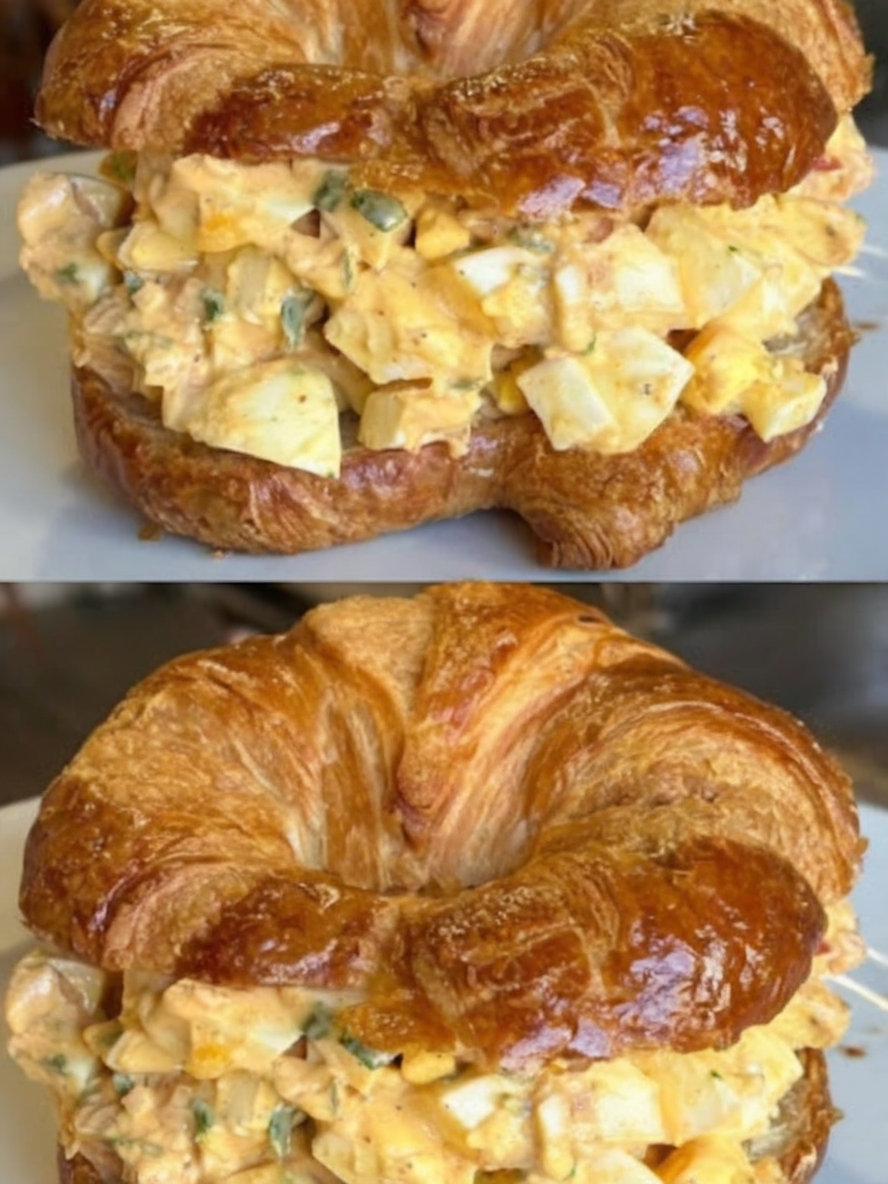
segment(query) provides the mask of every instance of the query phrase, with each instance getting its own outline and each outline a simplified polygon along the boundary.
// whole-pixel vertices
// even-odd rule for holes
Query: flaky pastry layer
[[[568,1055],[607,1059],[650,1047],[687,1051],[728,1046],[749,1027],[770,1022],[808,977],[826,927],[823,908],[848,894],[862,849],[849,782],[803,727],[786,715],[693,672],[655,647],[636,641],[581,604],[539,588],[471,584],[440,587],[410,600],[354,599],[316,610],[290,633],[179,659],[136,688],[49,789],[27,845],[20,906],[37,936],[109,970],[142,969],[224,985],[288,985],[362,993],[342,1014],[342,1025],[365,1045],[392,1054],[412,1045],[481,1065],[520,1070]],[[83,860],[97,843],[104,858]]]
[[[468,198],[510,214],[544,220],[577,206],[631,212],[658,201],[750,205],[764,194],[787,191],[810,170],[837,124],[869,87],[871,70],[850,5],[836,0],[605,0],[545,0],[521,5],[483,0],[246,0],[224,11],[204,0],[84,0],[50,52],[37,115],[50,134],[88,144],[180,155],[203,151],[222,158],[261,160],[313,157],[357,165],[362,183],[386,191],[406,179],[427,191]]]

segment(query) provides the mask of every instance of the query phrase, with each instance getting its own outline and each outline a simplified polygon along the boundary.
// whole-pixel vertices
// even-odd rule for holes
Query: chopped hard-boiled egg
[[[166,425],[207,442],[327,475],[339,471],[332,406],[359,417],[358,438],[366,447],[416,449],[443,439],[458,453],[482,418],[536,414],[554,447],[629,453],[659,426],[679,402],[707,415],[744,415],[765,441],[811,422],[822,404],[826,385],[768,342],[796,334],[798,316],[818,295],[829,272],[850,262],[863,240],[861,220],[838,204],[869,179],[870,162],[854,124],[844,120],[814,172],[789,194],[763,198],[749,209],[677,204],[656,209],[646,224],[578,212],[552,223],[524,224],[463,202],[399,185],[397,193],[368,188],[348,169],[317,160],[249,164],[197,154],[178,159],[148,154],[113,154],[103,172],[117,182],[37,175],[26,188],[20,208],[24,264],[41,293],[71,309],[76,360],[162,404]],[[300,361],[304,376],[298,392],[289,360]],[[686,359],[668,345],[676,339],[686,347]]]
[[[759,436],[766,442],[808,424],[817,413],[826,395],[826,382],[823,377],[808,373],[799,359],[792,356],[770,353],[757,342],[751,341],[735,331],[730,323],[713,322],[690,346],[687,356],[694,369],[693,376],[684,394],[684,403],[706,414],[742,414],[748,419]]]
[[[402,250],[390,267],[380,274],[367,270],[360,275],[348,300],[329,319],[323,331],[327,340],[380,385],[402,380],[431,379],[443,372],[453,374],[455,381],[487,380],[490,376],[490,360],[493,344],[446,313],[433,294],[418,285],[416,258]]]
[[[448,202],[433,198],[426,202],[419,212],[416,222],[416,250],[425,259],[430,261],[445,258],[468,248],[471,243],[471,232],[456,216]]]
[[[723,316],[741,302],[762,279],[764,264],[754,253],[743,249],[737,241],[723,238],[712,225],[706,211],[689,206],[666,206],[655,211],[647,230],[647,237],[665,253],[677,261],[685,304],[688,310],[690,327],[700,328],[715,318]]]
[[[339,476],[341,460],[341,442],[339,430],[339,410],[335,390],[329,378],[319,371],[306,369],[297,359],[283,359],[251,367],[218,379],[206,389],[200,402],[191,408],[185,419],[168,424],[207,444],[244,453],[326,477]]]
[[[691,320],[679,280],[678,264],[654,240],[633,224],[617,228],[602,242],[570,241],[553,273],[560,341],[564,348],[574,352],[582,352],[596,332],[603,328],[618,328],[628,325],[661,334],[689,325]]]
[[[547,359],[518,376],[517,383],[544,426],[554,448],[591,447],[606,453],[627,451],[637,446],[668,417],[693,373],[693,365],[649,331],[641,328],[600,332],[584,355]]]
[[[93,177],[37,173],[26,184],[19,203],[19,227],[24,243],[20,261],[43,298],[61,301],[78,310],[89,308],[115,281],[115,269],[97,248],[100,235],[118,226],[125,213],[129,196],[119,187]]]
[[[274,248],[279,235],[314,208],[304,180],[290,165],[283,163],[259,164],[244,170],[237,162],[217,159],[202,154],[173,161],[165,188],[153,198],[152,203],[161,224],[175,226],[179,210],[193,210],[196,197],[196,224],[194,228],[194,243],[197,250],[203,252],[221,252],[252,245],[262,248]]]
[[[420,389],[406,385],[394,388],[379,388],[371,392],[364,403],[358,435],[359,442],[373,449],[407,449],[414,452],[426,444],[438,441],[446,441],[455,455],[463,454],[467,446],[473,418],[482,401],[478,387],[450,392],[430,388]]]
[[[657,1169],[656,1177],[664,1184],[755,1184],[755,1173],[751,1164],[740,1146],[728,1138],[709,1135],[694,1139],[670,1155],[663,1165]]]

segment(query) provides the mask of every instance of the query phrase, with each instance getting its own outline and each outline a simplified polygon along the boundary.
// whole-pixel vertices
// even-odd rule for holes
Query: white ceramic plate
[[[884,1144],[888,1115],[888,1017],[866,1002],[854,1001],[854,1019],[842,1049],[829,1054],[833,1100],[847,1115],[833,1133],[827,1158],[816,1184],[886,1184]],[[54,1161],[55,1135],[54,1120],[41,1090],[27,1081],[9,1059],[0,1051],[0,1178],[4,1184],[56,1184]],[[26,948],[27,936],[19,922],[15,906],[23,842],[37,805],[36,801],[0,809],[0,992],[16,959]],[[861,806],[861,826],[871,841],[865,871],[855,896],[862,927],[873,947],[888,952],[888,812],[869,806]],[[869,963],[854,973],[855,980],[888,994],[888,972]],[[6,1030],[0,1018],[0,1039],[6,1041]]]
[[[213,557],[204,548],[172,536],[150,543],[138,540],[139,520],[116,495],[91,477],[77,456],[69,407],[64,315],[58,307],[43,304],[17,270],[16,198],[33,164],[0,170],[0,579],[348,581],[475,578],[540,579],[529,532],[515,517],[502,513],[476,514],[465,520],[436,524],[366,543],[295,557]],[[740,504],[683,525],[665,547],[632,569],[632,578],[643,580],[888,580],[888,535],[883,528],[888,496],[888,399],[885,382],[888,357],[888,151],[876,151],[880,177],[858,205],[871,224],[868,252],[863,258],[864,278],[847,281],[850,312],[855,323],[880,326],[867,332],[854,357],[850,381],[824,431],[793,463],[749,483]],[[50,167],[88,172],[93,156],[62,157]],[[546,578],[577,578],[547,571]]]

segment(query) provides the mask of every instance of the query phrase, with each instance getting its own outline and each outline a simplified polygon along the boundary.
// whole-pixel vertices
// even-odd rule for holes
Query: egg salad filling
[[[72,314],[75,362],[155,402],[166,427],[206,443],[330,477],[340,473],[345,415],[357,421],[357,441],[372,449],[417,449],[443,440],[456,456],[465,451],[474,425],[487,418],[535,413],[555,450],[633,451],[679,406],[701,415],[743,415],[765,442],[811,422],[825,398],[826,380],[807,372],[800,359],[768,345],[796,334],[799,314],[818,297],[824,278],[853,260],[865,234],[860,218],[841,203],[871,180],[871,162],[850,117],[841,124],[818,167],[790,194],[764,197],[748,210],[667,204],[635,222],[582,212],[551,223],[527,224],[420,191],[382,192],[358,186],[347,169],[312,160],[247,165],[196,154],[180,159],[117,152],[105,159],[102,178],[38,174],[26,186],[19,209],[23,265],[43,297],[65,303]]]
[[[484,1071],[448,1055],[411,1048],[396,1056],[382,1054],[352,1037],[337,1018],[358,996],[288,987],[239,990],[138,972],[111,975],[69,957],[38,949],[17,965],[6,998],[11,1053],[29,1076],[51,1089],[60,1114],[60,1140],[68,1155],[82,1154],[113,1184],[313,1184],[505,1184],[577,1181],[581,1184],[786,1184],[776,1158],[756,1151],[756,1143],[779,1136],[781,1102],[803,1075],[797,1050],[829,1047],[841,1039],[847,1024],[846,1006],[829,992],[822,979],[860,962],[862,946],[848,904],[831,911],[830,931],[808,981],[770,1024],[749,1029],[726,1050],[689,1053],[655,1050],[584,1064],[558,1060],[531,1074]]]

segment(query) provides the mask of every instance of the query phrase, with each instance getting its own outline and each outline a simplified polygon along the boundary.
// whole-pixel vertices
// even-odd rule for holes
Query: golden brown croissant
[[[613,627],[599,612],[541,588],[476,584],[436,587],[411,600],[356,598],[310,612],[292,632],[179,658],[135,688],[48,789],[27,842],[20,901],[27,924],[50,948],[19,965],[6,1002],[14,1056],[62,1095],[65,1147],[86,1157],[63,1167],[62,1180],[116,1179],[147,1155],[163,1184],[161,1157],[211,1154],[244,1167],[270,1155],[302,1157],[317,1180],[424,1179],[430,1164],[470,1180],[476,1170],[528,1170],[541,1180],[562,1179],[573,1161],[592,1184],[607,1176],[611,1142],[641,1182],[672,1184],[711,1158],[751,1171],[751,1158],[768,1158],[792,1182],[806,1179],[821,1153],[832,1117],[819,1050],[842,1036],[844,1012],[821,983],[824,972],[850,966],[858,950],[847,897],[863,851],[848,780],[799,723]],[[592,1121],[583,1100],[598,1090],[625,1100]],[[281,1134],[280,1106],[309,1117],[298,1133]],[[208,1161],[171,1181],[230,1177]],[[259,1146],[230,1145],[230,1127],[262,1134]],[[182,1098],[196,1137],[181,1149]],[[372,1171],[358,1155],[361,1143],[377,1146]],[[662,1114],[650,1091],[667,1090],[673,1100]],[[260,1118],[244,1118],[246,1081]],[[409,1144],[418,1166],[394,1168]]]
[[[578,204],[625,211],[663,200],[749,205],[763,194],[786,191],[803,178],[820,156],[840,113],[848,112],[868,90],[870,74],[850,6],[840,0],[773,2],[769,0],[499,0],[382,0],[360,3],[325,0],[246,0],[223,13],[205,0],[87,0],[55,45],[37,114],[49,133],[80,143],[175,155],[204,152],[227,158],[259,160],[308,156],[356,164],[365,182],[386,190],[408,179],[430,192],[450,194],[542,221]]]
[[[411,600],[356,598],[310,612],[292,632],[176,659],[134,689],[49,788],[27,842],[20,901],[27,924],[50,948],[19,965],[6,1002],[14,1056],[62,1097],[66,1151],[62,1180],[115,1182],[148,1155],[155,1180],[186,1180],[218,1178],[270,1155],[297,1157],[314,1180],[425,1179],[431,1167],[469,1181],[477,1170],[521,1170],[540,1180],[563,1179],[572,1162],[590,1184],[614,1177],[613,1153],[641,1184],[684,1184],[711,1159],[750,1173],[752,1160],[769,1159],[773,1179],[801,1184],[817,1166],[832,1119],[820,1049],[842,1037],[845,1013],[821,979],[854,963],[858,948],[847,898],[863,851],[848,780],[801,724],[613,627],[599,612],[542,588],[477,584],[434,587]],[[309,1117],[283,1140],[280,1107]],[[260,1134],[259,1144],[231,1144],[231,1127]],[[586,1100],[600,1094],[617,1100],[593,1118]],[[374,1144],[371,1168],[355,1148]]]
[[[223,11],[203,0],[85,0],[52,46],[36,114],[49,134],[117,150],[105,169],[119,189],[37,177],[20,206],[25,266],[41,293],[73,311],[74,407],[81,453],[154,523],[217,548],[298,553],[496,506],[516,511],[534,530],[543,562],[576,568],[627,566],[664,541],[678,522],[739,497],[745,479],[794,455],[816,430],[842,383],[851,336],[831,273],[855,257],[863,227],[841,204],[869,181],[870,164],[849,112],[869,87],[870,69],[851,8],[841,0],[522,0],[396,0],[343,4],[327,0],[247,0]]]
[[[52,785],[29,839],[21,901],[26,920],[41,937],[109,970],[138,966],[229,983],[305,981],[319,987],[367,989],[372,998],[348,1024],[379,1041],[388,1018],[405,1010],[434,1042],[517,1065],[566,1050],[606,1057],[653,1041],[687,1049],[731,1042],[744,1028],[773,1016],[806,977],[823,932],[823,909],[849,892],[861,850],[848,782],[802,728],[778,712],[686,669],[679,661],[622,634],[589,609],[542,589],[456,584],[405,602],[358,599],[317,610],[288,635],[179,659],[139,686]],[[671,1008],[636,964],[637,949],[683,950]],[[535,956],[560,970],[533,986]],[[703,931],[698,922],[716,898],[722,903]],[[106,854],[84,866],[83,852],[94,849]]]

